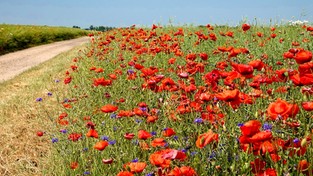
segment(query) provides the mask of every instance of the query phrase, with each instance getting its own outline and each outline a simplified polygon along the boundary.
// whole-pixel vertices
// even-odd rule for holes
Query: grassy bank
[[[0,24],[0,55],[11,52],[31,47],[43,44],[51,43],[52,42],[66,40],[75,38],[87,35],[88,31],[79,29],[63,27],[38,26],[24,25],[20,25]]]
[[[58,80],[62,78],[67,67],[80,51],[78,50],[84,50],[84,46],[77,47],[68,52],[63,53],[57,56],[53,59],[37,66],[28,71],[25,72],[11,80],[4,82],[0,84],[0,137],[0,175],[7,176],[14,176],[43,175],[43,170],[47,170],[51,163],[48,163],[51,157],[51,148],[50,141],[46,139],[38,139],[36,133],[40,129],[49,129],[53,128],[53,122],[49,120],[49,116],[44,115],[48,113],[52,115],[58,111],[61,107],[57,105],[57,99],[56,97],[59,91],[62,91],[62,87]],[[40,97],[49,104],[40,104],[35,100]],[[49,92],[54,92],[51,96]],[[39,116],[44,116],[43,118],[39,118]],[[59,90],[56,91],[56,86]],[[51,173],[47,175],[52,175]]]

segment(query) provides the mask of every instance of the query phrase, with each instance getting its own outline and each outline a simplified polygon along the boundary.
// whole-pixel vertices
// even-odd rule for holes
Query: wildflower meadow
[[[148,28],[134,26],[103,32],[90,32],[90,43],[74,57],[66,72],[54,82],[55,88],[47,94],[34,100],[39,104],[44,104],[48,98],[56,98],[55,104],[59,107],[52,113],[40,113],[39,119],[54,123],[46,129],[38,129],[36,136],[39,140],[50,141],[55,162],[51,167],[52,175],[63,175],[174,176],[241,175],[313,175],[313,150],[312,146],[313,118],[313,64],[312,60],[313,40],[313,27],[307,24],[262,26],[243,23],[236,27],[207,25],[203,26],[169,26],[154,25]],[[65,91],[58,91],[58,87],[65,87]]]

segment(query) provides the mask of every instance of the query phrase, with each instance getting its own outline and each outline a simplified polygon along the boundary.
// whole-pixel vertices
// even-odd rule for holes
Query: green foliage
[[[40,26],[22,25],[18,25],[0,24],[0,55],[11,52],[43,44],[51,43],[52,42],[66,40],[75,38],[87,35],[88,31],[75,28],[60,27]]]

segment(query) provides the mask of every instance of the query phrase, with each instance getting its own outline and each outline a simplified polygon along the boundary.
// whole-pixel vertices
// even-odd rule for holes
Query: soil
[[[30,48],[1,56],[0,57],[0,82],[2,82],[11,79],[17,75],[35,66],[56,56],[61,53],[69,50],[77,46],[85,43],[90,40],[89,36],[80,38],[48,44]]]

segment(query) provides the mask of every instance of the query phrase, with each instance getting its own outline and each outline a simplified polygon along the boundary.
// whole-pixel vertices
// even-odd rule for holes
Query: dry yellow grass
[[[49,119],[56,119],[57,115],[62,109],[58,104],[55,94],[57,91],[62,92],[63,82],[57,83],[54,80],[62,78],[71,61],[85,46],[80,46],[58,56],[8,81],[0,84],[0,159],[0,175],[28,175],[54,175],[47,171],[51,165],[51,138],[46,134],[40,138],[35,134],[39,130],[45,131],[53,126],[53,120]],[[42,97],[44,102],[36,102],[37,97]],[[40,115],[45,114],[46,119],[39,119]],[[55,93],[51,97],[46,94],[49,92]]]

